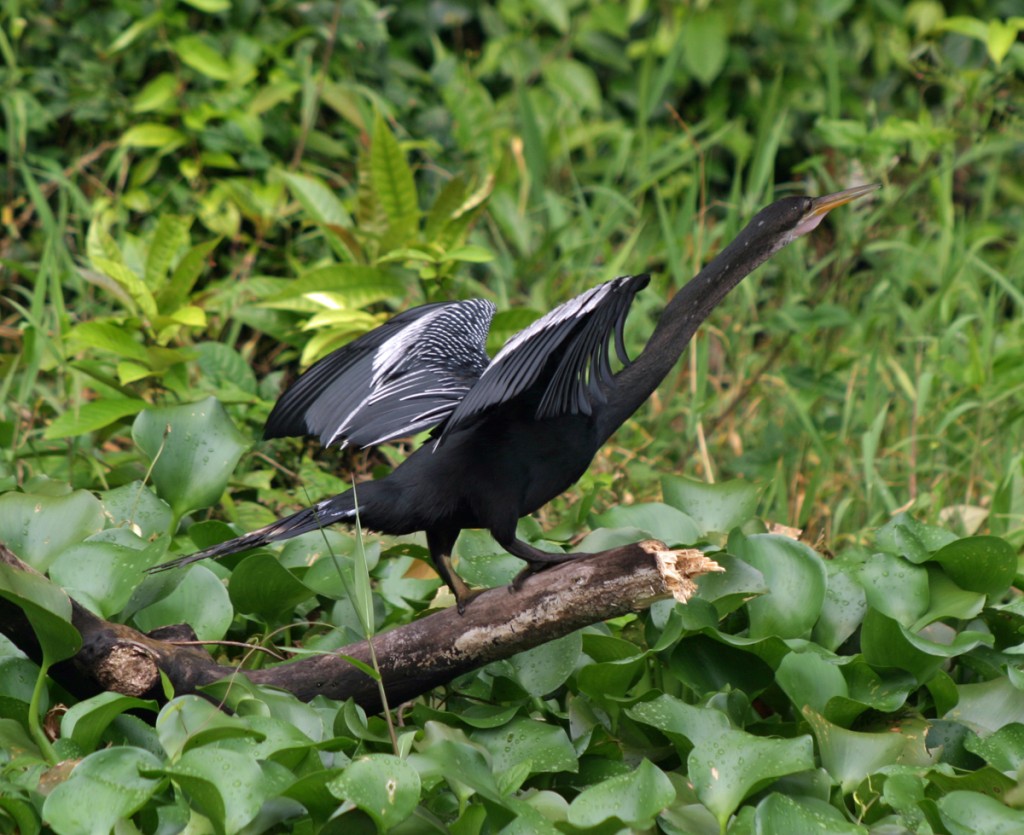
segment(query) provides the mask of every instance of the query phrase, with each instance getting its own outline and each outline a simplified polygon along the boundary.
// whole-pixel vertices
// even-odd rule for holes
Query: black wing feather
[[[444,422],[484,371],[489,361],[485,348],[486,337],[495,308],[490,302],[476,299],[456,302],[427,304],[402,313],[317,362],[282,395],[269,416],[264,433],[265,438],[310,434],[319,436],[323,444],[369,446],[421,431]]]
[[[491,408],[508,401],[536,385],[545,386],[536,414],[537,420],[564,414],[591,414],[595,405],[605,400],[602,389],[612,378],[608,342],[614,337],[617,356],[628,364],[623,344],[622,329],[633,298],[649,281],[649,275],[618,277],[591,289],[558,307],[511,338],[495,357],[468,394],[462,399],[444,426],[438,444],[450,432]]]

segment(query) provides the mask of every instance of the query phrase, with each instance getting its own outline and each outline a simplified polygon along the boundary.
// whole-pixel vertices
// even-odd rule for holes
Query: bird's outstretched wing
[[[627,312],[636,293],[649,283],[649,274],[616,278],[591,289],[561,305],[510,338],[456,408],[443,428],[438,444],[442,442],[445,435],[496,405],[507,402],[535,385],[544,388],[535,415],[538,420],[564,414],[591,414],[595,405],[604,401],[603,387],[612,380],[608,343],[614,337],[616,352],[621,362],[628,364],[622,333]]]
[[[269,416],[264,433],[265,438],[310,434],[319,436],[324,446],[335,443],[363,447],[414,434],[445,421],[478,379],[490,362],[484,346],[495,306],[487,301],[477,299],[447,303],[427,304],[402,313],[317,362],[282,395]]]

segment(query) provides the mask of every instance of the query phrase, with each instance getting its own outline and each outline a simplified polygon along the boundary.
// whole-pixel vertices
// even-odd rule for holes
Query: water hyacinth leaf
[[[672,783],[662,770],[645,759],[631,773],[612,778],[585,789],[569,804],[568,821],[572,826],[584,829],[596,828],[608,821],[617,820],[629,827],[646,829],[652,826],[655,817],[675,799],[676,794]]]
[[[933,559],[941,565],[955,583],[965,589],[990,595],[1000,595],[1006,592],[1016,575],[1018,562],[1015,549],[1004,540],[993,536],[974,536],[957,540],[946,545],[933,555]]]
[[[860,625],[867,608],[866,596],[863,588],[852,576],[847,563],[836,560],[830,560],[825,563],[828,577],[825,597],[820,615],[812,630],[812,640],[829,650],[835,651],[848,639],[852,636]]]
[[[906,671],[914,675],[919,682],[925,682],[940,668],[948,654],[942,651],[934,653],[923,650],[910,641],[905,632],[896,621],[873,609],[869,609],[864,618],[861,633],[861,646],[864,657],[875,668],[894,668]]]
[[[61,722],[61,732],[63,736],[73,739],[84,752],[92,752],[98,744],[103,732],[116,717],[129,710],[147,710],[155,713],[157,708],[156,703],[150,700],[143,700],[107,691],[71,706],[64,715]]]
[[[845,792],[851,791],[868,776],[896,760],[907,745],[907,741],[900,733],[861,733],[842,728],[828,721],[824,716],[809,708],[805,708],[803,712],[817,741],[823,766]]]
[[[76,766],[67,779],[56,786],[46,798],[42,810],[44,819],[58,832],[68,835],[89,835],[113,830],[118,822],[128,818],[145,805],[162,781],[162,776],[152,774],[160,768],[161,763],[154,754],[142,749],[124,746],[104,749],[89,755]]]
[[[337,798],[350,801],[373,818],[382,830],[386,830],[402,822],[413,812],[419,801],[421,785],[420,774],[407,761],[390,754],[372,754],[360,758],[349,764],[339,777],[327,784],[328,790]]]
[[[891,554],[904,556],[912,562],[919,563],[926,561],[931,554],[957,539],[956,535],[947,530],[920,522],[905,513],[898,513],[876,532],[875,542],[878,548]]]
[[[764,577],[757,569],[740,559],[725,552],[715,552],[711,555],[725,571],[710,573],[699,578],[699,597],[713,603],[720,617],[737,609],[753,596],[767,593],[769,589]]]
[[[107,521],[107,526],[115,528],[126,527],[143,539],[149,539],[169,531],[173,520],[173,514],[169,506],[140,481],[134,481],[111,490],[103,491],[98,494],[103,506],[103,513]]]
[[[735,536],[730,538],[729,550],[761,572],[770,590],[769,594],[756,598],[748,603],[750,622],[749,634],[752,639],[775,635],[781,638],[799,638],[809,636],[811,629],[819,619],[825,595],[826,573],[822,559],[808,546],[780,535],[761,534],[748,537]]]
[[[995,732],[987,736],[975,736],[965,741],[965,747],[970,751],[985,759],[989,764],[1003,772],[1016,773],[1024,762],[1024,723],[1013,722],[1005,725]]]
[[[239,717],[229,715],[220,710],[215,703],[195,695],[185,695],[176,698],[166,704],[157,718],[156,727],[160,744],[172,761],[183,752],[221,741],[241,736],[261,736],[247,726]]]
[[[86,490],[78,490],[64,495],[34,495],[25,493],[9,492],[0,497],[0,540],[26,562],[39,571],[45,572],[60,553],[72,545],[102,530],[104,522],[102,504]]]
[[[1012,724],[1024,724],[1024,694],[1004,677],[980,683],[957,685],[959,700],[957,706],[948,712],[944,718],[964,723],[982,733],[993,732]]]
[[[952,835],[975,835],[980,832],[989,835],[1016,835],[1024,830],[1024,811],[1010,808],[1003,802],[975,791],[954,791],[938,799],[937,804],[943,823]]]
[[[498,728],[477,731],[472,734],[472,740],[481,745],[491,754],[493,771],[497,774],[501,774],[523,762],[529,766],[528,774],[547,772],[577,772],[578,760],[572,742],[561,727],[529,719],[520,719]]]
[[[665,475],[661,478],[662,493],[665,502],[687,514],[697,525],[702,536],[711,532],[726,533],[746,522],[754,516],[760,496],[761,488],[751,482],[736,480],[710,484],[681,476]]]
[[[661,694],[654,699],[636,704],[626,710],[627,715],[638,722],[652,726],[667,734],[685,737],[693,745],[697,745],[718,737],[730,728],[730,722],[724,713],[714,708],[691,705],[669,694]]]
[[[186,751],[174,765],[160,770],[162,774],[168,776],[183,789],[198,809],[211,820],[216,830],[221,833],[237,832],[256,817],[269,795],[267,781],[261,768],[250,756],[209,745]]]
[[[909,629],[915,632],[936,621],[949,618],[961,620],[971,620],[983,610],[987,597],[979,592],[967,590],[958,585],[942,570],[933,564],[928,564],[929,584],[929,607]]]
[[[683,639],[669,658],[669,665],[673,674],[698,693],[716,692],[728,686],[741,690],[753,696],[762,692],[774,681],[774,670],[754,654],[703,635],[695,635]]]
[[[81,648],[81,635],[71,623],[72,610],[70,600],[63,590],[44,576],[19,570],[0,564],[0,596],[17,605],[23,612],[31,625],[48,663],[54,663],[74,655]]]
[[[284,613],[293,611],[299,604],[314,596],[314,592],[300,581],[272,555],[265,553],[257,553],[245,559],[233,570],[228,590],[231,601],[236,611],[247,614],[254,614],[271,620]]]
[[[168,503],[178,519],[189,511],[208,507],[217,502],[247,444],[218,400],[212,397],[196,403],[150,409],[139,414],[133,425],[132,434],[134,441],[152,461],[151,477],[159,496]]]
[[[127,530],[104,531],[90,540],[72,545],[55,560],[50,569],[51,578],[80,602],[90,601],[90,608],[95,608],[101,616],[108,618],[122,611],[132,595],[144,570],[155,563],[166,550],[168,536],[149,545]],[[116,536],[109,538],[101,538],[111,534]]]
[[[147,406],[146,402],[141,399],[118,397],[82,403],[78,408],[65,412],[55,419],[45,430],[44,438],[49,440],[74,437],[102,429],[121,419],[138,413]]]
[[[791,652],[784,658],[776,671],[776,681],[797,708],[809,707],[818,712],[823,712],[829,701],[835,698],[847,697],[849,692],[846,680],[839,666],[814,652]]]
[[[514,655],[505,662],[517,682],[530,696],[541,697],[553,692],[564,683],[576,668],[582,652],[582,636],[578,631],[560,638],[540,645],[530,650]]]
[[[758,804],[755,815],[755,831],[765,833],[828,833],[828,835],[868,835],[868,827],[856,824],[846,819],[838,809],[826,802],[815,798],[803,797],[792,797],[775,792],[771,794]]]
[[[928,571],[923,567],[916,566],[899,557],[884,553],[875,553],[858,565],[854,575],[864,590],[868,604],[883,614],[906,626],[913,624],[928,609],[929,597]]]
[[[762,785],[785,775],[814,768],[813,747],[811,736],[802,736],[792,739],[772,739],[759,737],[739,730],[729,730],[716,738],[706,740],[695,747],[688,757],[688,772],[702,803],[710,809],[723,827],[729,818],[747,796]]]
[[[690,545],[700,540],[700,532],[692,519],[686,514],[667,504],[650,502],[630,505],[617,505],[592,519],[592,528],[631,528],[641,530],[648,536],[659,540],[670,546]]]
[[[194,565],[189,567],[183,578],[169,595],[136,613],[134,619],[138,627],[144,631],[175,623],[188,623],[195,631],[200,640],[219,640],[224,637],[233,617],[233,612],[227,590],[219,578],[204,565]]]

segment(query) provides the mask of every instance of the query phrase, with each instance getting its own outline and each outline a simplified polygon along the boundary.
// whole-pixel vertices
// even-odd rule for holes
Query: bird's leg
[[[435,535],[429,532],[427,537],[432,561],[440,577],[452,592],[456,600],[457,609],[460,614],[464,614],[467,605],[482,590],[472,590],[454,570],[451,558],[451,550],[458,535]]]
[[[569,562],[586,554],[576,553],[553,553],[543,551],[515,537],[499,543],[512,555],[525,561],[527,565],[514,579],[511,586],[512,590],[519,590],[527,577],[556,565]]]

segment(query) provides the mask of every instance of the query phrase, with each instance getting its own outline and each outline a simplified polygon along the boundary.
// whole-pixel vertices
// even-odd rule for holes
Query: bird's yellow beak
[[[836,207],[841,206],[880,188],[880,184],[869,184],[855,187],[838,192],[815,198],[807,217],[818,216],[823,216]]]

